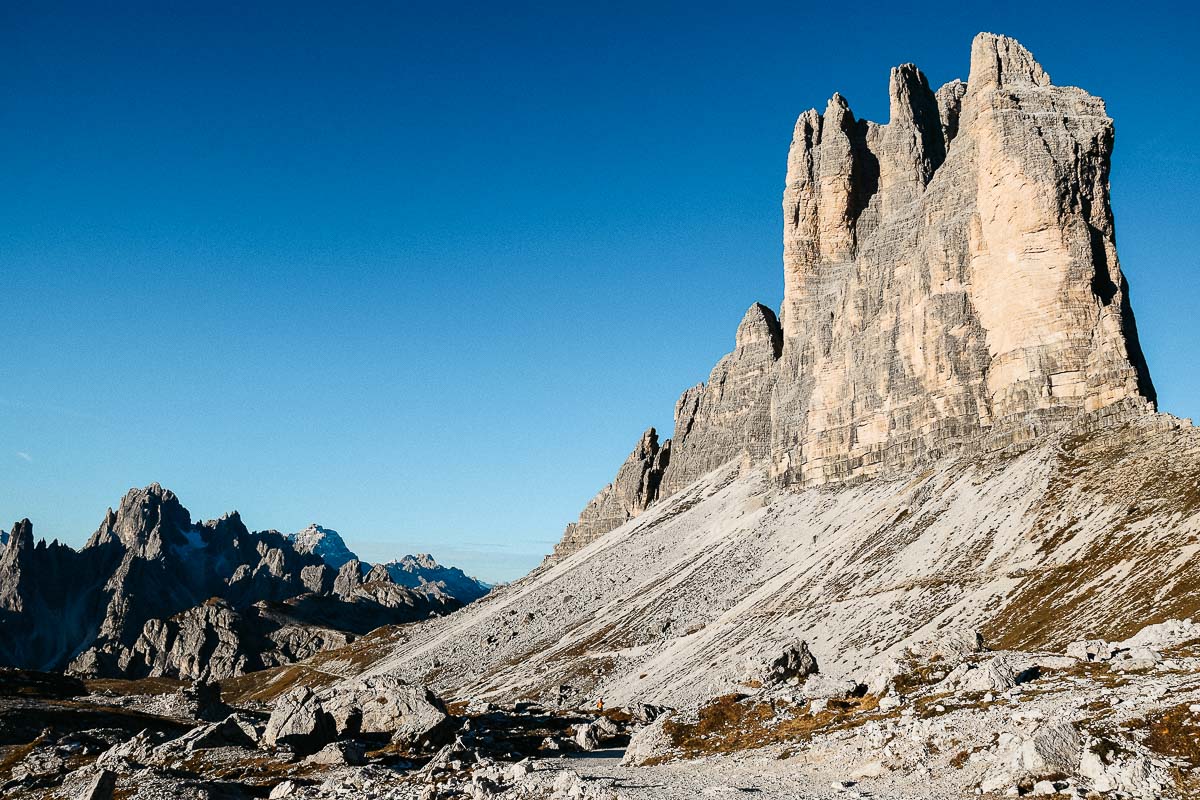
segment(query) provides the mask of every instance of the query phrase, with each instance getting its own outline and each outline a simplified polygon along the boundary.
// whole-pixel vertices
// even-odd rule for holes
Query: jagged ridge
[[[1085,413],[1101,411],[1114,422],[1153,412],[1156,396],[1137,337],[1128,289],[1117,258],[1108,183],[1114,129],[1102,101],[1075,87],[1056,87],[1030,53],[1013,39],[982,33],[973,41],[969,78],[934,89],[912,63],[891,70],[889,123],[882,125],[855,117],[845,97],[835,93],[824,110],[801,113],[793,132],[783,199],[785,288],[780,319],[759,303],[750,308],[738,329],[736,349],[715,366],[708,382],[687,390],[676,405],[674,438],[657,445],[656,431],[647,431],[611,485],[602,490],[566,532],[554,555],[567,555],[724,463],[764,464],[776,484],[798,488],[900,473],[952,452],[1021,449]]]
[[[317,554],[295,548],[288,537],[275,531],[249,532],[235,511],[215,521],[195,522],[173,493],[157,484],[129,491],[80,551],[59,543],[36,542],[28,519],[15,524],[8,544],[0,552],[0,620],[6,635],[0,639],[0,665],[100,675],[218,678],[301,658],[330,646],[338,646],[379,625],[411,621],[457,609],[470,600],[457,598],[444,584],[414,590],[398,585],[382,567],[364,578],[362,564],[353,558],[336,571]],[[327,540],[328,557],[349,552],[339,538],[340,550]]]

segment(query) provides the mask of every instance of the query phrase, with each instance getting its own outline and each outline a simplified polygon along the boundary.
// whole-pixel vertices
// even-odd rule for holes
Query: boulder
[[[109,770],[100,768],[94,779],[76,796],[76,800],[111,800],[116,784],[117,774]]]
[[[303,687],[292,690],[277,701],[262,738],[263,745],[270,746],[289,745],[299,754],[310,755],[332,741],[362,736],[389,736],[392,742],[408,749],[434,743],[440,731],[447,729],[451,720],[442,701],[422,685],[406,683],[390,676],[370,676],[342,682],[317,693]]]
[[[1109,662],[1110,668],[1114,670],[1135,672],[1153,669],[1156,665],[1162,661],[1162,656],[1158,651],[1146,646],[1134,646],[1120,651]]]
[[[1082,740],[1075,726],[1068,719],[1055,719],[1040,722],[1030,731],[1005,731],[1000,734],[993,766],[988,772],[981,786],[983,792],[1000,792],[1020,783],[1030,783],[1043,779],[1073,774],[1080,762]]]
[[[194,709],[193,714],[196,718],[209,721],[219,721],[225,719],[230,713],[232,709],[223,702],[219,684],[214,681],[200,679],[193,681],[190,685],[180,690],[181,697]]]
[[[941,630],[912,646],[909,651],[917,657],[930,661],[943,661],[953,664],[957,664],[967,657],[986,650],[985,642],[981,634],[976,630],[964,627],[954,627]]]
[[[200,726],[169,744],[173,746],[181,743],[189,753],[196,750],[230,746],[252,748],[258,745],[260,738],[258,730],[252,721],[240,714],[232,714],[222,721]]]
[[[1079,661],[1088,662],[1104,662],[1111,659],[1117,648],[1109,643],[1102,639],[1072,641],[1065,650],[1066,655]]]
[[[805,641],[797,641],[786,646],[777,654],[762,662],[751,659],[747,661],[745,675],[748,680],[760,682],[764,686],[787,684],[796,685],[808,677],[819,672],[818,664]]]
[[[463,736],[458,736],[453,741],[440,749],[422,770],[427,773],[433,773],[441,770],[460,771],[466,766],[476,763],[481,759],[475,749],[468,745]]]
[[[818,673],[809,676],[800,687],[800,695],[806,699],[839,699],[847,697],[859,691],[860,685],[853,680],[836,678]]]
[[[888,654],[877,658],[872,665],[865,680],[868,693],[878,696],[885,694],[893,689],[895,679],[904,672],[904,666],[900,661]]]
[[[622,766],[641,766],[651,762],[667,759],[674,751],[674,746],[665,729],[665,725],[672,715],[670,711],[658,716],[653,722],[637,731],[632,735],[621,762]]]
[[[404,747],[416,747],[430,737],[450,719],[441,700],[423,685],[406,683],[392,676],[369,676],[348,681],[329,688],[320,695],[320,703],[332,719],[338,737],[352,737],[364,734],[386,734],[391,736],[393,742]]]
[[[651,723],[664,714],[670,711],[669,707],[642,703],[635,703],[629,708],[629,712],[635,723],[646,725]]]
[[[589,723],[582,724],[577,727],[573,738],[576,745],[580,750],[587,751],[596,750],[608,744],[622,735],[622,731],[619,725],[611,719],[602,716]]]
[[[986,692],[1006,692],[1015,686],[1036,679],[1040,673],[1037,664],[1024,657],[1006,654],[995,656],[979,662],[967,661],[954,668],[938,685],[937,690],[944,692],[972,692],[982,694]]]
[[[262,743],[270,748],[285,744],[300,754],[308,754],[316,751],[335,738],[337,733],[333,718],[326,712],[316,694],[308,687],[298,687],[281,696],[276,702],[262,737]]]
[[[271,790],[269,794],[269,800],[280,800],[292,796],[298,788],[297,783],[289,778],[275,785]]]
[[[350,741],[338,741],[329,744],[306,758],[304,763],[327,766],[360,766],[366,763],[365,755],[366,747],[362,743]]]
[[[96,766],[120,773],[131,772],[145,767],[151,764],[153,760],[153,754],[157,741],[148,730],[143,730],[125,742],[116,745],[102,754],[96,762]]]

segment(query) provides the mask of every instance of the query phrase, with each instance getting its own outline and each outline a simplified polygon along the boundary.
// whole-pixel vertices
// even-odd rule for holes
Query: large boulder
[[[1118,647],[1102,639],[1072,641],[1065,650],[1065,655],[1078,661],[1089,662],[1106,662],[1112,658]]]
[[[622,732],[620,726],[609,718],[603,716],[590,723],[586,723],[578,726],[575,731],[574,738],[575,743],[580,750],[589,751],[599,749],[620,736]]]
[[[1074,724],[1069,719],[1052,719],[1039,722],[1030,730],[1001,732],[997,746],[994,763],[981,785],[982,792],[1002,792],[1015,785],[1074,773],[1081,761],[1082,739]]]
[[[441,700],[423,685],[409,684],[390,676],[372,676],[356,679],[335,685],[320,695],[321,704],[331,717],[338,737],[353,737],[363,734],[386,734],[391,736],[393,742],[405,747],[416,747],[430,737],[448,721],[449,717]]]
[[[304,687],[290,691],[278,700],[269,720],[261,741],[268,746],[289,745],[300,754],[311,754],[337,739],[351,739],[361,736],[386,736],[406,750],[435,744],[439,733],[446,728],[450,718],[441,700],[423,685],[406,683],[390,676],[371,676],[345,681],[316,693]]]
[[[268,747],[291,746],[297,753],[306,754],[315,752],[336,738],[336,728],[332,717],[324,709],[320,700],[312,690],[306,687],[298,687],[285,694],[277,700],[262,737],[262,743]]]
[[[977,662],[963,662],[953,669],[938,685],[938,691],[972,693],[1004,692],[1020,684],[1037,678],[1040,673],[1039,667],[1034,663],[1007,655],[1000,655]]]

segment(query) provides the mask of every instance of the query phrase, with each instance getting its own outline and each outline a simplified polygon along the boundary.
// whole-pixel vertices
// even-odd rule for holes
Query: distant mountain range
[[[173,493],[156,484],[129,492],[81,549],[35,540],[29,520],[18,521],[0,543],[0,666],[58,670],[91,676],[221,678],[304,658],[328,647],[341,646],[373,628],[448,613],[485,594],[488,587],[423,555],[372,568],[359,562],[336,532],[315,525],[297,534],[247,530],[236,511],[212,522],[195,522]]]
[[[485,595],[493,587],[468,575],[458,568],[442,566],[431,555],[423,553],[416,555],[408,555],[381,565],[394,583],[426,594],[448,596],[463,602],[471,602]],[[361,561],[355,553],[349,549],[337,531],[313,523],[302,531],[287,536],[288,540],[298,552],[316,555],[332,568],[339,569],[351,561],[358,561],[364,576],[370,573],[373,565]]]

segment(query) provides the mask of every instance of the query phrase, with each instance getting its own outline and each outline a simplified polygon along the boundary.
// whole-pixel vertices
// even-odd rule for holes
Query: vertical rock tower
[[[890,73],[890,120],[884,125],[856,118],[845,98],[835,93],[821,113],[810,109],[799,116],[788,155],[783,204],[784,297],[779,319],[763,305],[753,305],[738,329],[736,349],[715,367],[708,383],[685,391],[676,407],[674,440],[663,443],[669,461],[639,444],[615,482],[598,495],[632,497],[596,526],[586,515],[570,527],[555,555],[565,555],[732,458],[764,465],[780,485],[806,487],[890,473],[963,449],[1021,446],[1086,414],[1115,419],[1154,411],[1155,394],[1138,340],[1126,284],[1117,259],[1108,183],[1114,130],[1102,101],[1075,87],[1056,87],[1027,49],[1008,37],[984,33],[973,40],[968,82],[953,81],[934,91],[917,66],[901,64]],[[624,483],[655,469],[658,477],[635,492]]]

